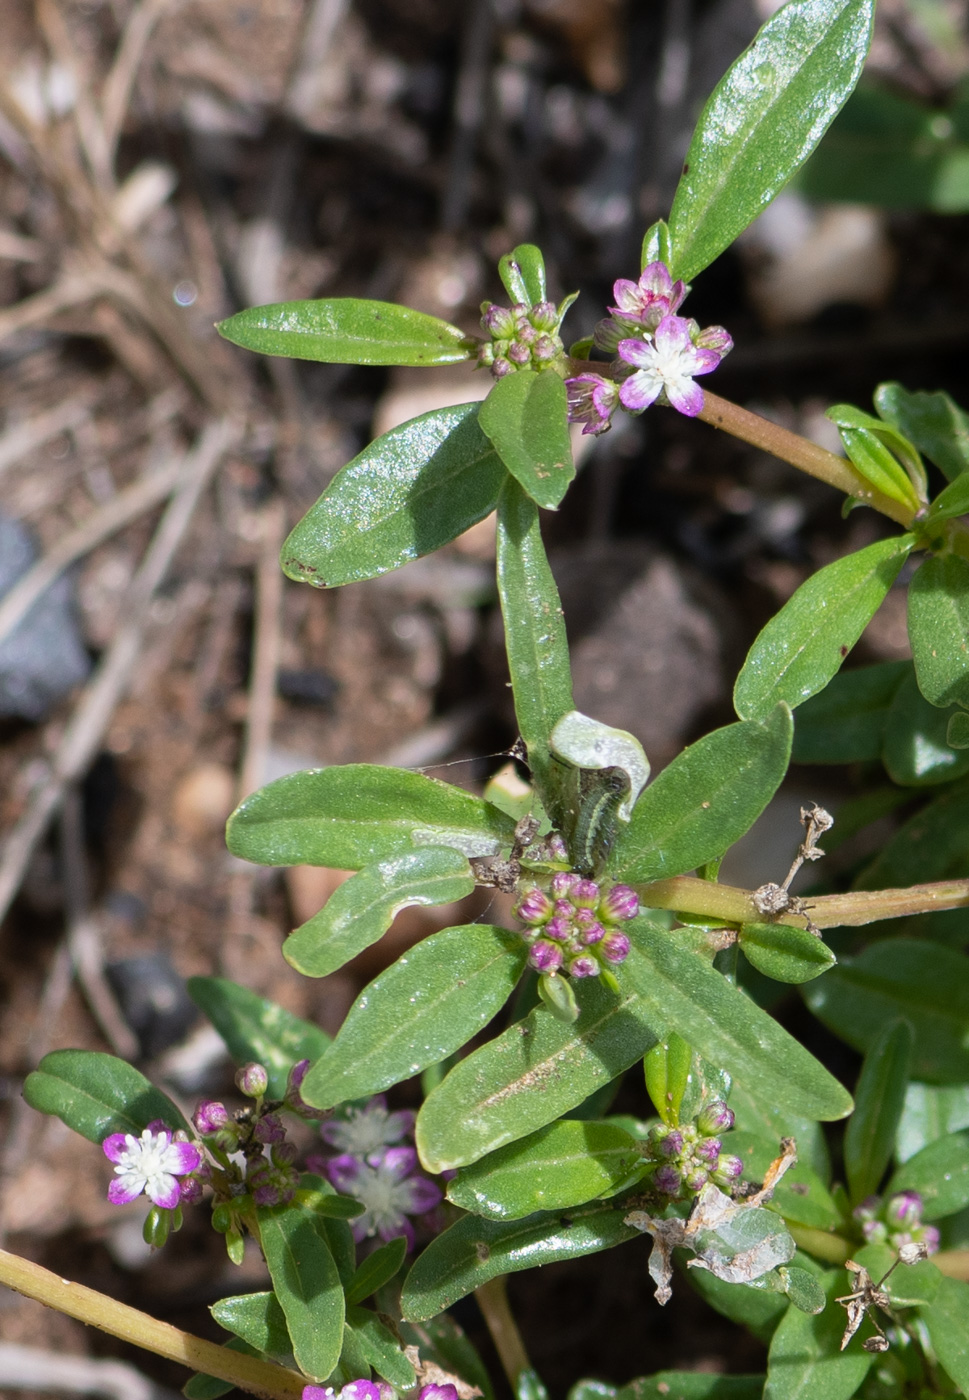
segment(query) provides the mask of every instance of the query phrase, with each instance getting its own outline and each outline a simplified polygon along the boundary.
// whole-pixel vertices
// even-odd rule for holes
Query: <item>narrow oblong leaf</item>
[[[715,1375],[692,1371],[665,1370],[648,1377],[635,1379],[616,1391],[615,1400],[761,1400],[764,1382],[764,1375]]]
[[[969,1127],[969,1084],[940,1087],[932,1086],[917,1082],[909,1082],[906,1092],[904,1107],[897,1129],[895,1155],[898,1163],[904,1163],[930,1143],[943,1136]]]
[[[522,1141],[513,1143],[459,1171],[447,1187],[448,1200],[474,1214],[497,1220],[520,1219],[537,1211],[562,1209],[612,1195],[632,1180],[636,1169],[645,1166],[637,1140],[614,1124],[566,1119],[547,1126]]]
[[[738,714],[745,719],[763,719],[780,700],[794,708],[822,689],[838,670],[885,597],[915,542],[911,534],[880,540],[821,569],[801,585],[755,640],[734,687],[734,703]]]
[[[861,889],[878,889],[969,876],[969,851],[966,847],[965,834],[969,820],[969,785],[961,783],[944,791],[905,822],[892,836],[872,863],[867,866],[855,882],[855,887]]]
[[[873,0],[792,0],[766,23],[746,51],[733,63],[706,103],[696,127],[673,202],[669,225],[674,254],[673,275],[688,281],[715,259],[766,207],[813,150],[858,80],[869,45],[874,6]]]
[[[261,1245],[273,1284],[273,1289],[285,1317],[297,1364],[306,1375],[317,1381],[324,1381],[337,1365],[341,1352],[345,1315],[345,1301],[339,1273],[330,1250],[322,1223],[314,1214],[294,1204],[284,1206],[257,1208]]]
[[[381,938],[399,912],[409,906],[435,906],[459,901],[474,890],[474,877],[466,857],[454,849],[429,847],[366,867],[334,890],[323,909],[289,936],[283,946],[283,956],[298,971],[307,976],[322,977],[334,971]]]
[[[353,298],[336,298],[270,304],[244,310],[216,325],[224,339],[259,353],[331,363],[424,366],[449,364],[468,359],[475,348],[462,331],[434,316],[391,303]]]
[[[922,1199],[922,1217],[929,1221],[955,1214],[969,1204],[969,1133],[964,1132],[945,1135],[933,1141],[895,1170],[885,1193],[889,1195],[906,1190],[917,1192]]]
[[[524,970],[527,948],[520,935],[495,926],[474,924],[442,930],[417,944],[363,989],[331,1046],[309,1070],[300,1086],[305,1101],[320,1108],[372,1094],[412,1076],[458,1050],[489,1022],[509,997]]]
[[[282,570],[293,580],[324,588],[376,577],[441,547],[493,511],[507,470],[477,423],[478,402],[428,412],[384,434],[339,471],[327,489],[288,536],[280,555]]]
[[[969,1284],[960,1280],[944,1278],[930,1304],[920,1310],[927,1325],[931,1342],[939,1361],[964,1395],[969,1393]]]
[[[663,220],[658,220],[648,228],[644,236],[641,249],[641,270],[645,270],[648,265],[657,261],[665,263],[668,267],[673,263],[673,253],[668,224]]]
[[[518,728],[527,749],[529,766],[543,802],[548,796],[551,759],[549,748],[551,731],[564,715],[574,709],[570,666],[563,613],[559,596],[542,542],[538,509],[515,481],[506,481],[498,505],[497,543],[497,579],[506,633],[506,643]]]
[[[882,738],[892,701],[902,681],[912,673],[911,662],[895,661],[840,672],[820,691],[798,708],[792,752],[793,762],[816,764],[866,762],[878,759],[882,752]]]
[[[226,829],[229,850],[241,858],[268,865],[308,864],[354,870],[429,846],[451,847],[467,855],[495,855],[503,843],[512,844],[514,823],[497,809],[457,787],[407,770],[364,764],[349,764],[288,775],[257,791],[235,810]]]
[[[753,966],[767,977],[787,984],[800,984],[814,979],[836,964],[835,955],[822,938],[803,928],[778,923],[770,924],[755,923],[743,925],[737,936],[742,951]]]
[[[695,1058],[691,1047],[678,1033],[672,1032],[648,1052],[644,1060],[644,1068],[647,1091],[662,1121],[670,1127],[679,1126],[681,1106],[689,1085]]]
[[[942,710],[930,703],[920,691],[914,669],[910,669],[895,692],[884,724],[881,755],[886,770],[894,782],[904,787],[920,787],[951,783],[969,772],[969,755],[951,745],[948,731],[951,718],[961,712],[957,709]]]
[[[507,469],[531,499],[548,510],[557,508],[575,475],[567,419],[567,395],[564,382],[554,371],[533,372],[522,370],[508,375],[497,381],[479,410],[478,423]]]
[[[969,512],[969,475],[964,474],[950,483],[936,498],[931,504],[928,517],[928,521],[951,519]]]
[[[840,434],[847,456],[862,477],[884,495],[910,508],[913,512],[919,509],[921,502],[906,471],[889,450],[873,432],[863,428],[855,429],[841,428]]]
[[[407,1391],[415,1388],[416,1378],[415,1371],[390,1329],[372,1311],[356,1306],[350,1306],[347,1310],[347,1330],[351,1330],[362,1355],[379,1376],[401,1391]]]
[[[867,1052],[855,1092],[855,1110],[848,1121],[844,1147],[845,1166],[851,1202],[853,1207],[877,1191],[893,1154],[896,1132],[903,1108],[910,1073],[913,1047],[913,1031],[908,1021],[899,1019],[886,1026]]]
[[[546,300],[547,295],[544,259],[539,247],[529,244],[521,244],[500,259],[498,267],[500,278],[513,303],[530,306]]]
[[[931,556],[922,563],[910,583],[908,601],[908,629],[919,687],[922,693],[934,706],[947,707],[957,703],[969,707],[969,562],[954,554],[940,556]]]
[[[354,1274],[346,1288],[347,1304],[361,1303],[394,1277],[403,1263],[407,1252],[407,1241],[404,1236],[400,1236],[379,1247],[366,1257]]]
[[[911,486],[915,488],[915,496],[921,505],[928,500],[927,475],[917,448],[894,426],[851,405],[836,405],[826,411],[825,416],[842,428],[852,430],[863,430],[869,432],[885,447],[891,451],[901,464]],[[906,490],[906,484],[896,477],[902,489]]]
[[[683,751],[644,791],[634,810],[631,823],[621,827],[608,865],[617,878],[634,883],[679,875],[721,855],[750,828],[774,794],[787,769],[794,727],[789,709],[782,704],[762,722],[740,722],[714,731]]]
[[[415,1263],[407,1277],[401,1298],[401,1309],[405,1318],[415,1322],[433,1317],[492,1278],[564,1259],[580,1257],[613,1247],[637,1236],[638,1231],[622,1222],[626,1211],[598,1203],[573,1209],[565,1217],[559,1212],[542,1212],[520,1221],[498,1222],[467,1215],[436,1238]]]
[[[199,976],[188,979],[187,990],[193,1001],[212,1023],[224,1041],[234,1061],[240,1065],[254,1061],[265,1066],[269,1079],[268,1095],[272,1098],[282,1098],[286,1091],[288,1075],[293,1065],[302,1059],[315,1059],[329,1045],[329,1037],[319,1027],[296,1016],[274,1003],[227,979]]]
[[[221,1326],[241,1338],[256,1350],[286,1365],[292,1356],[292,1345],[286,1325],[286,1318],[272,1290],[224,1298],[210,1307],[211,1314]]]
[[[160,1120],[173,1129],[189,1130],[189,1126],[178,1107],[130,1064],[109,1054],[76,1050],[59,1050],[44,1056],[37,1069],[27,1076],[23,1091],[27,1103],[37,1111],[57,1116],[69,1127],[92,1142],[101,1143],[109,1134],[124,1133],[138,1136],[151,1121]]]
[[[928,941],[897,938],[872,944],[855,958],[843,958],[827,976],[809,985],[804,994],[808,1006],[821,1021],[853,1047],[865,1051],[874,1044],[886,1023],[902,1018],[910,1022],[914,1033],[913,1076],[931,1083],[959,1083],[969,1077],[969,961],[959,953]]]
[[[949,481],[954,481],[969,468],[969,416],[944,392],[909,392],[895,381],[879,385],[874,395],[875,405],[880,416],[897,428],[926,456],[939,467]]]

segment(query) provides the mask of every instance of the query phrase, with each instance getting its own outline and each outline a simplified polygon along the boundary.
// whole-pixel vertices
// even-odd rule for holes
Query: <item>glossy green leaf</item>
[[[295,1198],[298,1204],[318,1216],[343,1220],[349,1220],[363,1214],[364,1206],[354,1198],[339,1194],[329,1189],[320,1190],[317,1183],[323,1182],[324,1187],[328,1188],[329,1184],[319,1177],[309,1176],[310,1185],[302,1186],[297,1190]]]
[[[236,1390],[234,1384],[200,1373],[194,1373],[182,1388],[182,1395],[188,1400],[219,1400],[223,1396]],[[249,1355],[257,1355],[257,1350],[238,1338],[234,1337],[225,1343],[225,1349]]]
[[[692,1046],[705,1058],[765,1098],[796,1113],[825,1120],[843,1117],[852,1109],[851,1097],[826,1069],[766,1013],[672,933],[641,916],[626,926],[638,952],[643,954],[626,973],[628,964],[623,964],[624,984],[639,987],[643,1012],[661,1037],[676,1027],[688,1028]]]
[[[445,1370],[456,1374],[480,1391],[486,1400],[494,1400],[491,1380],[478,1352],[460,1327],[448,1313],[418,1323],[402,1322],[397,1325],[405,1344],[419,1345],[422,1360],[435,1362]]]
[[[944,1277],[932,1302],[920,1311],[928,1328],[930,1339],[939,1361],[964,1395],[969,1394],[969,1283]]]
[[[370,365],[445,365],[468,359],[475,348],[462,331],[436,317],[395,304],[354,298],[336,298],[271,304],[244,310],[216,325],[224,339],[259,353],[331,363]]]
[[[417,1260],[406,1279],[401,1299],[401,1309],[405,1318],[418,1321],[435,1316],[485,1282],[500,1275],[602,1251],[637,1237],[639,1232],[622,1222],[627,1211],[596,1202],[567,1212],[542,1212],[520,1221],[498,1222],[467,1215],[436,1238]]]
[[[824,1183],[807,1162],[800,1159],[787,1171],[775,1189],[774,1195],[766,1207],[792,1223],[824,1231],[836,1229],[841,1223],[840,1211]],[[779,1140],[766,1138],[739,1128],[722,1136],[723,1151],[741,1156],[744,1163],[744,1180],[761,1183],[768,1169],[780,1153]]]
[[[490,1021],[511,994],[524,969],[527,951],[524,940],[517,934],[485,923],[444,929],[419,942],[370,983],[358,997],[332,1045],[308,1071],[300,1090],[307,1102],[321,1109],[377,1092],[414,1075],[458,1050]]]
[[[255,1061],[266,1068],[269,1079],[269,1098],[282,1098],[286,1090],[288,1076],[293,1064],[304,1059],[314,1059],[321,1054],[329,1043],[329,1038],[319,1027],[296,1016],[274,1003],[227,979],[197,976],[188,979],[187,990],[193,1001],[212,1023],[224,1041],[234,1061],[240,1066]]]
[[[779,701],[785,701],[793,708],[819,691],[831,680],[882,602],[914,544],[914,536],[904,535],[881,540],[822,568],[801,585],[755,640],[735,684],[734,705],[742,719],[764,719]]]
[[[442,546],[493,511],[507,471],[477,423],[478,402],[428,412],[384,434],[348,463],[289,535],[280,554],[282,569],[291,579],[323,588],[379,576]]]
[[[952,481],[969,468],[969,416],[944,392],[908,392],[899,383],[889,382],[879,386],[874,397],[878,413],[897,428]]]
[[[862,431],[874,436],[882,446],[893,454],[893,462],[887,466],[893,479],[904,495],[905,500],[918,506],[928,501],[927,475],[917,448],[894,426],[851,405],[841,404],[828,409],[824,415],[843,429]],[[900,478],[897,469],[900,463],[903,470]]]
[[[302,1371],[313,1380],[324,1381],[335,1368],[340,1356],[345,1317],[345,1301],[339,1273],[330,1250],[322,1223],[312,1212],[292,1205],[257,1208],[261,1245],[271,1277],[274,1291],[284,1314],[296,1361]]]
[[[425,1101],[418,1115],[416,1137],[422,1163],[433,1172],[464,1166],[540,1128],[569,1111],[640,1059],[657,1038],[644,1009],[638,986],[649,968],[634,949],[620,970],[622,991],[618,996],[597,979],[591,979],[579,989],[580,1017],[574,1024],[564,1023],[542,1006],[457,1064]],[[630,969],[639,966],[640,977],[630,978]]]
[[[160,1120],[173,1129],[189,1130],[189,1125],[176,1105],[131,1065],[109,1054],[76,1050],[58,1050],[44,1056],[36,1070],[27,1076],[23,1090],[27,1103],[37,1111],[57,1116],[71,1129],[92,1142],[100,1144],[108,1136],[115,1133],[140,1134],[151,1121]]]
[[[775,1104],[741,1083],[733,1082],[729,1094],[729,1104],[735,1115],[735,1127],[737,1131],[744,1131],[777,1146],[782,1138],[792,1137],[796,1143],[800,1162],[810,1167],[823,1182],[830,1181],[830,1161],[824,1134],[818,1123],[800,1114]]]
[[[754,1287],[726,1283],[708,1271],[694,1268],[688,1270],[686,1277],[693,1288],[717,1312],[748,1329],[763,1342],[767,1343],[791,1304],[783,1294]]]
[[[879,759],[882,749],[882,737],[892,700],[903,679],[912,673],[911,662],[895,661],[840,672],[820,691],[799,707],[796,717],[792,756],[794,762],[816,764],[866,762]]]
[[[519,1373],[514,1387],[516,1400],[549,1400],[548,1391],[537,1372],[531,1368],[526,1368]]]
[[[538,995],[551,1014],[568,1025],[577,1021],[580,1012],[571,979],[554,974],[543,974],[538,978],[537,987]]]
[[[749,48],[731,65],[702,110],[688,151],[669,220],[674,276],[689,280],[711,263],[766,207],[813,150],[856,83],[868,49],[874,8],[872,0],[792,0],[764,25]]]
[[[285,1316],[273,1291],[266,1291],[224,1298],[210,1307],[213,1317],[223,1328],[236,1334],[256,1350],[283,1364],[291,1364],[292,1346],[286,1324]]]
[[[668,224],[663,220],[658,220],[647,229],[643,239],[641,251],[641,269],[645,269],[651,263],[658,261],[665,263],[668,267],[672,265],[673,259],[673,254]]]
[[[448,1200],[468,1211],[495,1220],[516,1220],[540,1210],[558,1210],[615,1194],[644,1163],[637,1141],[622,1129],[608,1123],[565,1119],[547,1126],[527,1138],[511,1144],[460,1170],[447,1187]]]
[[[399,1236],[378,1248],[366,1257],[354,1274],[346,1289],[347,1304],[360,1304],[394,1277],[403,1263],[407,1252],[407,1241],[405,1237]]]
[[[864,1351],[857,1340],[842,1353],[840,1345],[845,1323],[844,1310],[834,1302],[835,1295],[840,1294],[845,1281],[844,1272],[831,1270],[821,1281],[829,1300],[824,1310],[816,1315],[809,1315],[791,1306],[775,1331],[769,1350],[767,1382],[764,1391],[764,1400],[849,1400],[862,1383],[873,1361],[872,1355]]]
[[[549,739],[553,728],[564,715],[574,709],[569,658],[562,607],[542,541],[538,510],[515,481],[508,481],[499,498],[497,534],[497,574],[517,723],[527,749],[529,766],[542,800],[548,805],[550,764]]]
[[[616,1400],[761,1400],[764,1382],[764,1376],[711,1374],[697,1371],[669,1371],[659,1372],[652,1376],[633,1380],[616,1392]]]
[[[866,867],[856,882],[856,887],[862,889],[890,888],[969,875],[969,856],[965,836],[969,823],[969,784],[961,783],[946,790],[922,808],[896,831],[873,862]]]
[[[373,1311],[356,1306],[349,1306],[347,1310],[347,1328],[352,1330],[361,1352],[376,1373],[400,1391],[408,1391],[415,1387],[417,1377],[413,1367],[404,1355],[401,1347],[390,1330]]]
[[[856,1107],[848,1122],[844,1146],[845,1167],[852,1207],[877,1192],[893,1154],[895,1135],[904,1104],[904,1097],[910,1074],[913,1046],[912,1028],[907,1021],[897,1020],[885,1026],[867,1052],[855,1092]]]
[[[863,479],[887,497],[915,511],[920,508],[921,502],[906,471],[879,438],[867,429],[855,429],[841,428],[840,435],[847,456]]]
[[[615,1400],[618,1391],[618,1387],[603,1381],[592,1379],[583,1379],[572,1386],[568,1393],[567,1400]]]
[[[822,938],[803,928],[776,923],[772,924],[744,924],[737,935],[741,950],[753,966],[766,976],[783,983],[798,984],[812,980],[825,972],[836,963],[835,955]]]
[[[618,878],[635,884],[681,874],[721,855],[747,831],[766,806],[787,770],[794,726],[787,706],[778,706],[762,723],[741,721],[712,732],[680,753],[644,791],[634,810],[631,824],[620,827],[609,867]]]
[[[969,772],[969,757],[948,742],[948,724],[957,710],[940,710],[922,696],[913,669],[901,682],[890,705],[882,736],[882,760],[893,781],[905,787],[929,786],[941,783],[949,783]]]
[[[969,1133],[954,1133],[935,1139],[898,1168],[888,1184],[886,1195],[907,1189],[918,1192],[923,1202],[922,1218],[930,1221],[954,1214],[969,1204]]]
[[[228,820],[227,843],[233,855],[267,865],[307,864],[354,870],[428,846],[451,847],[467,855],[491,855],[513,840],[514,824],[499,811],[464,790],[416,772],[367,764],[350,764],[296,773],[277,780],[248,797]]]
[[[509,374],[497,381],[479,410],[478,422],[504,464],[529,497],[539,505],[549,509],[557,508],[575,475],[567,419],[567,397],[564,381],[553,371],[533,372],[524,370]]]
[[[897,1129],[895,1155],[898,1163],[904,1163],[930,1143],[943,1136],[969,1128],[969,1085],[958,1085],[939,1087],[911,1081],[907,1086],[903,1109]]]
[[[647,1091],[662,1121],[669,1126],[676,1127],[680,1124],[680,1110],[689,1084],[694,1061],[694,1055],[691,1047],[675,1030],[651,1049],[644,1058],[644,1068]]]
[[[969,961],[959,953],[926,940],[892,939],[872,944],[855,958],[844,958],[827,976],[809,985],[804,994],[811,1011],[830,1029],[857,1049],[866,1051],[874,1044],[886,1024],[901,1017],[909,1021],[915,1034],[912,1074],[927,1082],[956,1083],[969,1077]]]
[[[792,1304],[802,1312],[816,1314],[822,1311],[826,1304],[826,1296],[817,1279],[805,1270],[796,1266],[778,1270],[786,1286],[785,1291]]]
[[[357,1379],[372,1380],[371,1366],[365,1354],[361,1340],[352,1327],[348,1325],[344,1328],[340,1358],[336,1369],[328,1379],[333,1387],[341,1386]]]
[[[499,276],[513,304],[523,304],[530,307],[547,299],[545,264],[540,249],[534,245],[523,243],[501,258],[498,265]]]
[[[969,510],[969,475],[964,475],[953,480],[931,503],[928,519],[930,521],[951,519],[966,514]]]
[[[954,554],[928,557],[918,569],[909,586],[908,627],[920,692],[935,706],[946,707],[954,704],[969,705],[969,562]]]
[[[410,906],[437,906],[460,900],[473,891],[474,877],[466,857],[455,849],[428,847],[366,867],[334,890],[322,910],[289,936],[283,946],[283,956],[299,973],[318,978],[335,971],[382,937],[400,910]]]

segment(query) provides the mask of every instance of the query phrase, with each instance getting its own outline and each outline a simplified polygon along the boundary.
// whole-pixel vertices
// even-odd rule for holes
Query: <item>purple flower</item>
[[[371,1098],[363,1108],[348,1108],[345,1117],[331,1120],[321,1125],[321,1136],[328,1145],[343,1152],[368,1160],[375,1154],[379,1157],[387,1147],[396,1144],[413,1133],[415,1116],[411,1109],[388,1113],[385,1095],[379,1094]]]
[[[444,1384],[428,1384],[421,1389],[418,1400],[458,1400],[458,1393],[456,1388],[453,1384],[448,1383]]]
[[[620,386],[620,399],[623,406],[633,412],[642,411],[663,395],[672,406],[687,416],[696,416],[703,408],[703,391],[693,383],[693,376],[709,373],[717,367],[724,353],[712,349],[698,348],[691,337],[691,323],[684,318],[668,314],[658,324],[652,342],[630,339],[621,341],[618,348],[620,357],[636,369]]]
[[[583,424],[583,435],[597,435],[607,431],[611,424],[611,418],[620,401],[619,389],[615,382],[591,372],[575,376],[565,381],[568,401],[568,422]]]
[[[622,884],[614,884],[604,895],[599,905],[600,917],[610,923],[619,923],[637,916],[639,912],[639,902],[637,894],[630,886]]]
[[[363,1379],[350,1381],[337,1392],[332,1386],[307,1385],[302,1390],[302,1400],[396,1400],[396,1392],[388,1384],[381,1382],[376,1383]]]
[[[564,916],[557,914],[545,925],[544,931],[548,938],[558,941],[565,941],[572,933],[571,921]]]
[[[594,919],[580,926],[580,936],[582,944],[587,947],[597,944],[604,938],[606,930],[600,922]]]
[[[739,1178],[743,1174],[744,1164],[741,1157],[731,1154],[720,1154],[718,1166],[714,1174],[715,1180],[722,1185],[728,1185]]]
[[[432,1181],[416,1172],[417,1154],[412,1147],[393,1147],[365,1162],[349,1154],[343,1154],[327,1162],[326,1173],[331,1183],[341,1193],[352,1196],[365,1206],[364,1213],[349,1222],[357,1242],[375,1235],[386,1241],[404,1235],[410,1250],[414,1242],[414,1230],[408,1216],[422,1215],[436,1207],[442,1199],[442,1193]]]
[[[671,1165],[663,1165],[656,1170],[653,1177],[653,1182],[655,1189],[665,1195],[676,1196],[679,1192],[681,1184],[681,1173]]]
[[[700,1132],[705,1135],[711,1135],[726,1132],[733,1128],[735,1116],[724,1101],[716,1100],[706,1105],[697,1117],[697,1126]]]
[[[721,1150],[721,1140],[716,1137],[707,1137],[699,1140],[694,1149],[694,1155],[706,1165],[715,1170],[717,1168]]]
[[[573,977],[581,978],[598,976],[601,970],[599,962],[593,955],[583,954],[572,959],[567,970]]]
[[[688,288],[681,280],[673,281],[668,268],[664,263],[657,261],[646,266],[637,282],[626,279],[618,279],[614,284],[615,306],[608,309],[615,315],[640,321],[648,330],[654,330],[665,317],[676,312],[687,294]]]
[[[192,1122],[200,1136],[206,1136],[213,1135],[227,1126],[230,1122],[230,1117],[224,1105],[219,1101],[202,1100],[198,1105],[193,1115]]]
[[[572,903],[579,908],[591,910],[595,908],[599,901],[600,891],[598,884],[592,880],[584,879],[577,883],[572,893]]]
[[[561,967],[563,959],[562,950],[553,943],[540,939],[531,946],[528,956],[529,965],[535,970],[541,973],[554,973]]]
[[[200,1203],[203,1198],[203,1183],[196,1175],[190,1175],[183,1178],[179,1183],[180,1195],[180,1204],[194,1205]]]
[[[625,960],[630,950],[630,940],[624,933],[613,932],[602,940],[601,947],[602,956],[610,963],[619,964]]]
[[[115,1165],[116,1179],[109,1184],[108,1199],[112,1204],[124,1204],[134,1200],[143,1192],[157,1207],[172,1209],[180,1203],[181,1191],[177,1178],[188,1175],[200,1165],[201,1158],[198,1149],[188,1142],[175,1141],[170,1130],[162,1129],[156,1132],[147,1127],[138,1138],[130,1134],[117,1133],[107,1136],[102,1145],[104,1153]]]
[[[922,1198],[916,1191],[903,1191],[890,1198],[884,1209],[885,1222],[890,1228],[910,1230],[921,1224]]]

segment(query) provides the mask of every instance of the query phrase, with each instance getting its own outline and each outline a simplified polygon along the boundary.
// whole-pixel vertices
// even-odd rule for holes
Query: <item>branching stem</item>
[[[805,902],[812,923],[819,928],[859,926],[880,920],[969,906],[969,879],[928,883],[907,887],[818,896]],[[737,924],[763,921],[752,900],[752,892],[740,888],[717,884],[690,876],[682,876],[636,886],[643,907],[673,910],[685,914]],[[803,916],[784,914],[777,921],[803,927]]]

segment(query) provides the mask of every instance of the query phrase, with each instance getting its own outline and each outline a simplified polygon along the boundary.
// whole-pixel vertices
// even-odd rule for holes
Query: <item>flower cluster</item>
[[[301,1400],[397,1400],[397,1391],[386,1382],[358,1379],[350,1382],[338,1390],[331,1386],[308,1385],[303,1388]],[[458,1400],[457,1388],[452,1384],[428,1384],[421,1388],[417,1400]]]
[[[614,357],[603,373],[587,372],[566,380],[570,421],[584,424],[583,433],[599,434],[608,429],[616,406],[637,414],[655,402],[668,404],[688,416],[696,416],[703,408],[703,391],[693,382],[695,377],[713,371],[734,344],[728,332],[719,325],[703,329],[694,321],[675,314],[689,290],[681,280],[673,281],[666,265],[658,261],[647,265],[637,283],[621,278],[614,285],[615,306],[609,308],[611,314],[598,324],[593,340],[595,348]]]
[[[930,1255],[939,1249],[940,1232],[934,1225],[922,1223],[923,1200],[917,1192],[909,1190],[898,1193],[884,1201],[878,1196],[869,1197],[854,1209],[853,1215],[860,1224],[866,1243],[887,1244],[897,1252],[905,1245],[924,1245]]]
[[[542,369],[564,356],[564,347],[558,332],[564,312],[550,302],[545,301],[529,306],[519,302],[509,309],[487,302],[482,304],[481,326],[492,338],[480,346],[478,356],[479,365],[490,368],[493,376],[498,379],[520,368]]]
[[[743,1172],[743,1161],[739,1156],[723,1153],[720,1135],[733,1128],[734,1113],[720,1100],[707,1104],[694,1122],[675,1127],[659,1124],[650,1129],[645,1148],[647,1157],[658,1164],[652,1174],[652,1184],[657,1192],[672,1199],[695,1194],[711,1181],[727,1191]]]
[[[630,949],[630,939],[620,928],[623,923],[636,916],[639,910],[638,896],[630,886],[616,884],[604,890],[598,883],[571,872],[558,872],[552,878],[548,891],[538,887],[528,889],[518,901],[515,912],[526,926],[523,936],[529,944],[528,963],[538,972],[548,974],[564,971],[576,978],[598,976],[605,965],[617,965],[624,961]]]
[[[320,1133],[329,1146],[340,1149],[335,1157],[308,1157],[308,1168],[326,1176],[338,1191],[359,1200],[366,1210],[350,1222],[356,1242],[376,1236],[386,1241],[403,1235],[410,1250],[414,1243],[414,1227],[409,1217],[425,1215],[439,1204],[443,1194],[434,1183],[417,1171],[417,1152],[412,1146],[399,1144],[414,1133],[414,1115],[411,1111],[388,1112],[384,1095],[376,1095],[364,1107],[350,1107],[344,1117],[322,1124]]]

